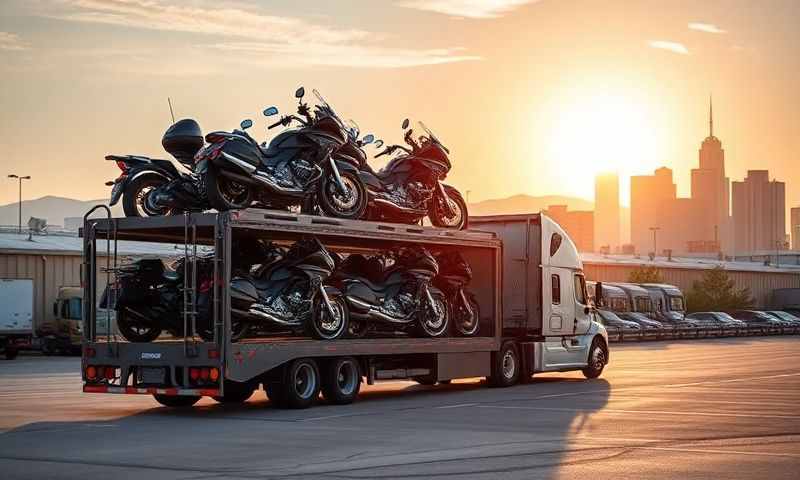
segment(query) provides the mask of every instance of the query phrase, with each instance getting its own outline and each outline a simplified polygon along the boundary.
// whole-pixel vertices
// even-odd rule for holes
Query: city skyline
[[[268,137],[260,111],[273,103],[283,111],[292,108],[291,92],[300,84],[319,90],[344,117],[356,119],[362,129],[392,142],[400,140],[399,122],[406,117],[427,122],[453,152],[453,170],[447,179],[476,201],[518,193],[532,195],[555,194],[593,199],[596,173],[618,171],[623,206],[628,205],[628,179],[665,165],[673,170],[678,196],[690,194],[698,131],[705,128],[706,112],[699,106],[714,92],[715,135],[726,140],[726,176],[741,179],[749,169],[764,168],[787,182],[787,204],[800,205],[799,135],[795,105],[800,104],[800,93],[793,85],[800,63],[790,46],[800,43],[794,21],[800,14],[798,2],[773,0],[766,9],[745,0],[698,2],[592,2],[582,1],[418,2],[342,0],[303,11],[287,0],[269,2],[196,0],[184,4],[175,0],[37,1],[8,0],[0,5],[0,67],[4,78],[2,124],[5,162],[9,171],[36,177],[24,190],[27,198],[55,195],[86,199],[108,196],[104,183],[119,174],[115,166],[102,158],[111,152],[166,156],[158,141],[171,120],[166,99],[171,96],[177,117],[196,117],[205,131],[234,128],[242,118],[253,117],[259,139]],[[17,201],[10,181],[0,191],[0,204]],[[409,36],[402,25],[414,24],[416,35]],[[70,168],[52,169],[52,158]]]

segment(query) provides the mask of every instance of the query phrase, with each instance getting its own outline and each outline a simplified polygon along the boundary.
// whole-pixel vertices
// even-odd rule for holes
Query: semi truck
[[[33,279],[0,279],[0,350],[7,359],[15,359],[20,349],[30,348],[33,331]]]
[[[42,323],[37,329],[37,335],[41,350],[45,355],[62,354],[79,354],[81,347],[82,313],[83,289],[78,286],[61,286],[58,291],[56,299],[53,304],[53,319]]]
[[[189,407],[205,396],[224,403],[244,401],[261,387],[275,407],[304,408],[315,404],[320,393],[329,403],[346,404],[356,399],[362,383],[393,379],[411,379],[428,385],[460,378],[487,377],[489,386],[509,387],[539,372],[582,371],[587,378],[598,378],[609,361],[608,337],[603,325],[595,322],[577,249],[562,227],[542,214],[471,217],[472,230],[456,231],[422,226],[346,220],[250,208],[237,211],[143,218],[89,218],[88,212],[84,225],[82,377],[84,393],[151,394],[157,402],[170,407]],[[479,305],[479,327],[477,335],[429,338],[399,333],[393,336],[320,340],[298,335],[271,335],[237,339],[232,334],[231,309],[231,252],[247,238],[287,245],[312,235],[328,249],[343,257],[407,246],[422,246],[433,251],[459,251],[475,273],[469,286]],[[214,283],[211,287],[213,338],[196,336],[195,280],[185,275],[184,336],[143,343],[128,342],[113,334],[102,335],[100,327],[112,321],[107,314],[98,313],[97,287],[114,284],[118,267],[114,246],[118,239],[183,244],[187,263],[193,262],[199,250],[214,257]],[[105,251],[103,273],[98,274],[98,254]]]

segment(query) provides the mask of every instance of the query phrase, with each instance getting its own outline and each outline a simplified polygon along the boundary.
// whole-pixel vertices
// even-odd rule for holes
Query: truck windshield
[[[82,320],[82,299],[78,297],[73,297],[63,301],[61,315],[63,319],[70,320]]]
[[[612,297],[609,301],[609,306],[613,311],[620,312],[625,312],[629,310],[628,302],[626,298]]]
[[[684,301],[683,297],[671,296],[669,297],[670,301],[670,310],[675,311],[683,311],[685,310],[684,305]]]
[[[650,312],[652,309],[652,302],[651,298],[647,297],[637,297],[635,300],[636,312]]]

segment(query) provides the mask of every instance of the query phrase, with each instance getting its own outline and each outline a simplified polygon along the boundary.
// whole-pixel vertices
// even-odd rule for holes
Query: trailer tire
[[[362,379],[358,362],[352,357],[343,357],[330,360],[325,366],[323,371],[321,388],[323,397],[330,403],[340,405],[350,404],[355,400],[359,393]]]
[[[601,374],[607,362],[607,351],[603,341],[599,338],[595,338],[592,343],[590,348],[586,367],[582,371],[582,372],[586,378],[591,379],[598,378]]]
[[[201,396],[180,396],[168,395],[154,394],[153,397],[161,405],[172,408],[184,408],[191,407],[200,400]]]
[[[235,382],[226,380],[224,387],[224,396],[214,396],[213,399],[219,403],[224,404],[240,404],[246,402],[251,397],[255,390],[255,386],[250,383]]]
[[[490,386],[502,388],[511,386],[515,384],[519,381],[521,365],[519,350],[515,341],[505,341],[502,345],[500,350],[492,354],[492,374],[488,379]]]
[[[304,358],[295,360],[285,369],[282,382],[278,384],[274,383],[268,385],[267,394],[271,401],[279,408],[303,409],[312,406],[317,400],[321,388],[319,368],[313,359]]]

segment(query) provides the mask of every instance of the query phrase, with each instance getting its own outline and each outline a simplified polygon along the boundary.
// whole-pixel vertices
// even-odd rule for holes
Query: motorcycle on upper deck
[[[129,217],[141,217],[167,215],[189,211],[202,211],[209,208],[201,178],[193,172],[195,155],[203,145],[203,136],[199,125],[194,119],[182,119],[170,126],[162,138],[162,145],[188,172],[179,170],[171,160],[153,158],[137,155],[107,155],[106,160],[115,161],[121,172],[119,178],[106,183],[112,190],[109,206],[114,206],[122,199],[124,214]]]
[[[398,145],[390,145],[378,154],[376,158],[400,150],[404,153],[394,158],[380,171],[375,172],[365,160],[360,166],[360,178],[366,186],[369,198],[366,219],[412,224],[420,222],[427,215],[434,226],[452,229],[466,229],[468,225],[468,216],[467,205],[460,193],[453,187],[442,183],[450,169],[449,151],[425,125],[419,122],[426,135],[420,136],[417,142],[413,138],[413,130],[408,129],[409,122],[407,118],[401,126],[406,131],[404,138],[410,148]]]
[[[356,219],[362,218],[367,205],[366,189],[360,179],[356,164],[334,159],[331,155],[348,140],[345,126],[327,102],[314,90],[319,102],[312,117],[307,104],[303,103],[304,90],[301,86],[294,95],[299,100],[298,115],[286,115],[268,127],[288,126],[293,122],[300,123],[300,128],[285,131],[273,138],[268,145],[260,145],[245,131],[253,122],[245,119],[240,129],[233,132],[214,132],[206,136],[208,144],[196,157],[198,171],[203,172],[209,201],[212,207],[222,211],[248,207],[253,200],[266,207],[283,209],[299,205],[303,213],[314,213],[319,207],[325,215],[339,218]],[[264,110],[264,116],[278,115],[278,108],[270,107]]]

